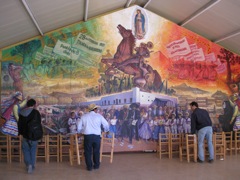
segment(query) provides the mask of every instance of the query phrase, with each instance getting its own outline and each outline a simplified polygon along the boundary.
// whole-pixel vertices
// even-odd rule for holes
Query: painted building
[[[168,96],[164,94],[156,93],[145,92],[140,90],[140,88],[136,87],[128,91],[123,92],[119,93],[115,93],[110,95],[102,96],[101,98],[97,99],[90,99],[89,101],[85,102],[79,103],[79,106],[85,106],[89,104],[94,103],[102,107],[109,107],[113,105],[117,106],[116,107],[125,105],[126,104],[130,105],[132,103],[138,103],[142,105],[140,106],[149,106],[153,104],[160,105],[165,105],[174,107],[177,103],[178,102],[178,98],[173,96]]]

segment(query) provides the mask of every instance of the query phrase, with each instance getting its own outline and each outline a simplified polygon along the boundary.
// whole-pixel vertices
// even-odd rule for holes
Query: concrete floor
[[[14,162],[10,164],[5,162],[0,162],[0,180],[66,180],[75,180],[79,179],[84,180],[135,180],[174,180],[172,179],[181,180],[240,180],[240,155],[227,156],[225,160],[215,160],[213,164],[209,164],[208,162],[200,163],[196,163],[192,162],[188,163],[185,159],[181,163],[178,158],[168,159],[166,158],[160,159],[156,157],[156,153],[125,153],[123,154],[114,154],[113,164],[110,164],[108,158],[104,158],[99,169],[90,172],[85,169],[85,163],[82,163],[79,167],[78,165],[70,166],[70,163],[66,160],[65,162],[59,163],[52,161],[49,163],[41,162],[37,162],[35,171],[31,174],[27,174],[24,167],[24,163]]]

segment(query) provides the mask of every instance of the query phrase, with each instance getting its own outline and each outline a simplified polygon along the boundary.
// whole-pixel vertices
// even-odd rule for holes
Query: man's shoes
[[[94,167],[95,170],[100,168],[99,167],[98,165],[98,167]]]
[[[27,169],[28,174],[32,174],[33,170],[33,169],[32,165],[29,165]]]
[[[199,163],[203,163],[205,161],[203,161],[198,158],[197,159],[198,164]]]
[[[87,171],[92,171],[92,168],[87,168]]]
[[[215,160],[211,159],[207,161],[210,163],[214,163],[212,162]]]

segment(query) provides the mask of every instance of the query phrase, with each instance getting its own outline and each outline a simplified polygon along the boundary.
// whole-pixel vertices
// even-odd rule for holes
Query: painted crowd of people
[[[115,136],[118,140],[122,142],[125,140],[132,144],[134,138],[136,141],[143,140],[151,140],[156,141],[159,137],[159,133],[171,133],[175,134],[180,133],[191,133],[191,121],[190,114],[188,110],[182,110],[181,107],[177,107],[177,108],[165,105],[161,106],[153,105],[149,107],[140,107],[138,103],[133,103],[130,105],[124,105],[121,107],[110,106],[112,107],[107,109],[98,108],[98,113],[102,115],[106,119],[109,124],[109,128],[110,132],[115,134]],[[77,123],[82,115],[84,114],[84,108],[75,113],[76,112],[72,111],[68,121],[69,129],[70,133],[77,133]]]

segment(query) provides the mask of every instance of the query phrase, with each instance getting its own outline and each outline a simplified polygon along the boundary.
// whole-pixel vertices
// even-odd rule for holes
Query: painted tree
[[[240,74],[238,70],[238,74],[234,77],[234,83],[235,81],[237,88],[238,86],[238,92],[240,89]],[[236,56],[235,61],[236,64],[240,65],[240,56]]]
[[[236,63],[239,64],[240,64],[240,56],[236,56]]]
[[[22,57],[23,58],[22,63],[23,64],[29,64],[31,63],[33,54],[41,47],[41,41],[39,40],[34,40],[30,41],[26,43],[16,46],[15,46],[11,52],[12,57],[17,55]]]
[[[218,55],[218,57],[222,63],[225,63],[226,61],[227,67],[227,76],[226,80],[227,84],[229,84],[233,83],[232,77],[231,64],[231,63],[235,61],[235,57],[233,53],[223,48],[221,48],[220,51],[221,55]]]

